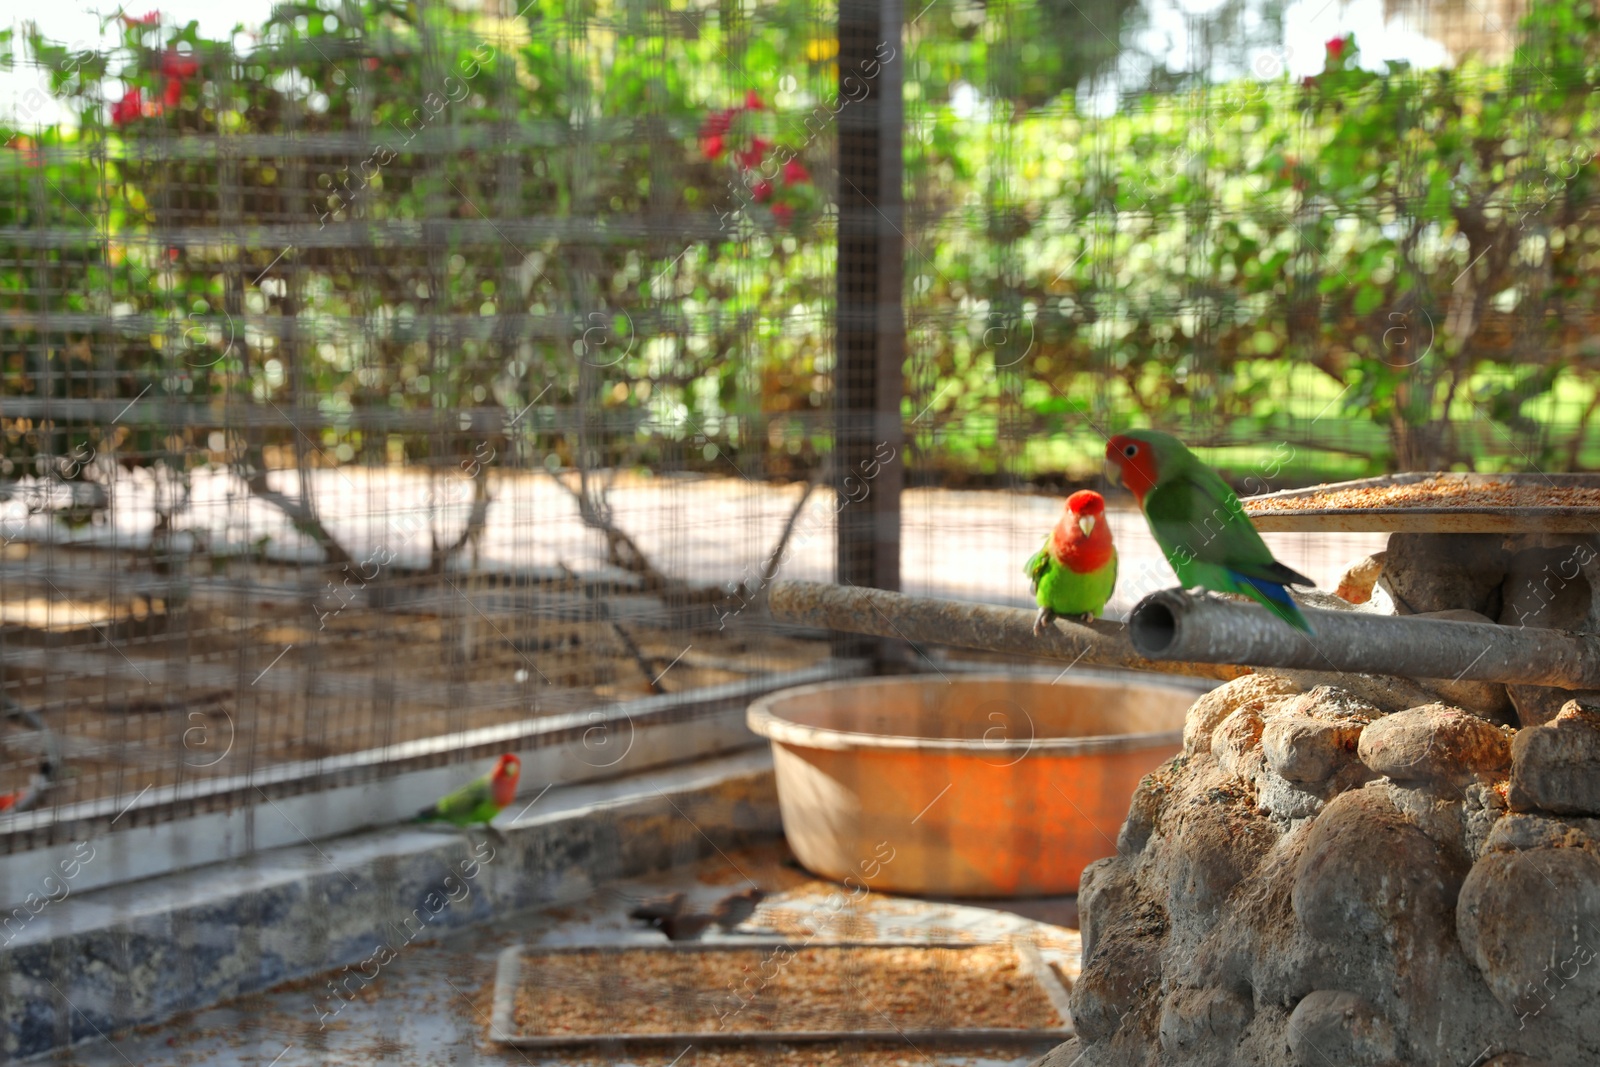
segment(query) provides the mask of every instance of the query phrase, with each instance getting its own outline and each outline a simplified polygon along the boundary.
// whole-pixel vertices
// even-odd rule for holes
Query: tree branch
[[[323,550],[328,564],[349,564],[354,559],[322,523],[309,496],[292,497],[271,488],[267,482],[267,473],[262,451],[258,446],[247,449],[247,458],[251,461],[249,467],[242,463],[234,465],[235,473],[246,485],[252,494],[280,511],[298,531],[316,541]],[[302,468],[301,483],[303,490],[308,481]]]
[[[492,501],[487,489],[486,471],[482,468],[474,478],[474,498],[465,526],[457,538],[447,545],[441,545],[434,531],[429,529],[431,543],[429,573],[442,574],[448,562],[485,529],[488,507]]]
[[[552,475],[553,480],[575,498],[583,524],[602,533],[607,541],[606,560],[623,570],[641,577],[647,590],[659,591],[675,584],[655,567],[633,539],[613,523],[603,490],[597,495],[591,493],[589,487],[589,474],[586,468],[579,465],[580,486],[576,490],[560,477]]]
[[[770,582],[782,564],[781,558],[793,533],[799,517],[810,498],[823,479],[823,467],[819,465],[806,484],[799,498],[793,506],[779,537],[762,568],[760,578],[763,583]]]
[[[632,637],[611,614],[608,604],[602,599],[597,598],[591,584],[579,582],[584,599],[595,605],[600,616],[609,626],[639,670],[652,694],[660,695],[664,692],[656,676],[652,675],[652,665]],[[579,581],[577,573],[562,560],[557,566],[575,581]]]

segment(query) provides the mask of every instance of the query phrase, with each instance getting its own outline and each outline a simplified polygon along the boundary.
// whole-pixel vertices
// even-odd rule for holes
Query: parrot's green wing
[[[477,822],[485,822],[500,810],[493,804],[489,778],[485,776],[474,781],[442,798],[432,806],[419,813],[418,821],[433,821],[440,820],[463,826]]]
[[[1153,535],[1171,562],[1177,556],[1226,568],[1239,574],[1279,583],[1313,585],[1312,581],[1276,561],[1245,512],[1238,498],[1219,475],[1193,457],[1172,476],[1163,478],[1145,497],[1145,513]]]
[[[1200,586],[1221,592],[1242,594],[1262,604],[1288,624],[1310,634],[1311,627],[1285,587],[1291,584],[1314,585],[1313,581],[1275,560],[1246,514],[1237,497],[1220,477],[1191,456],[1174,474],[1164,476],[1144,497],[1144,509],[1151,531],[1184,587]]]
[[[1040,583],[1049,570],[1051,562],[1048,552],[1049,535],[1047,533],[1044,545],[1026,562],[1024,570],[1030,581],[1030,591],[1033,596],[1038,597]]]

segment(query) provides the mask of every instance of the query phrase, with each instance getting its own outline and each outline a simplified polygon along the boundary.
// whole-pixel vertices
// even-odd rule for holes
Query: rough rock
[[[1511,747],[1512,769],[1508,797],[1511,808],[1518,811],[1542,810],[1561,814],[1600,815],[1600,709],[1585,707],[1574,700],[1568,702],[1554,719],[1542,725],[1519,730]]]
[[[1397,1067],[1397,1041],[1393,1027],[1372,1004],[1356,994],[1341,991],[1317,990],[1303,997],[1289,1018],[1288,1039],[1290,1049],[1299,1067],[1320,1067],[1332,1063],[1347,1067]]]
[[[1365,723],[1353,721],[1326,721],[1306,715],[1288,714],[1278,716],[1263,726],[1261,741],[1267,764],[1280,776],[1292,782],[1307,784],[1322,784],[1350,763],[1357,762],[1356,748]]]
[[[1471,783],[1460,789],[1441,790],[1384,780],[1370,787],[1387,795],[1399,811],[1438,846],[1462,863],[1469,863],[1483,852],[1495,828],[1506,813],[1505,801],[1494,784]]]
[[[1591,551],[1586,560],[1583,546],[1527,548],[1512,555],[1508,562],[1502,586],[1502,606],[1497,618],[1502,625],[1543,627],[1567,630],[1582,629],[1588,619],[1593,603],[1593,592],[1582,568],[1594,558]]]
[[[1222,769],[1229,774],[1248,780],[1254,780],[1257,770],[1264,765],[1265,757],[1260,747],[1265,721],[1253,703],[1239,707],[1216,728],[1212,735],[1211,752]]]
[[[1119,854],[1126,856],[1136,855],[1143,850],[1159,822],[1163,810],[1173,790],[1172,780],[1175,775],[1180,774],[1188,759],[1180,755],[1144,777],[1136,788],[1127,816],[1119,832],[1117,846]]]
[[[1500,683],[1476,680],[1430,679],[1427,684],[1437,695],[1440,702],[1463,709],[1497,724],[1517,725],[1519,720],[1507,686]]]
[[[1384,565],[1378,580],[1394,600],[1397,614],[1408,615],[1452,609],[1466,609],[1496,618],[1501,610],[1501,587],[1510,559],[1501,534],[1453,534],[1395,533],[1388,540]]]
[[[1231,1060],[1227,1054],[1255,1014],[1251,1000],[1235,992],[1215,987],[1178,989],[1169,994],[1163,1003],[1159,1027],[1160,1043],[1163,1051],[1174,1061],[1201,1067],[1224,1067]]]
[[[1074,1037],[1063,1043],[1033,1062],[1029,1067],[1082,1067],[1084,1056],[1082,1045],[1078,1038]]]
[[[1586,812],[1585,776],[1600,782],[1600,712],[1573,707],[1556,721],[1517,733],[1431,699],[1394,710],[1341,679],[1335,688],[1294,693],[1236,690],[1206,713],[1205,751],[1172,759],[1140,785],[1117,856],[1090,866],[1079,903],[1086,950],[1084,978],[1072,992],[1079,1037],[1049,1067],[1343,1067],[1347,1065],[1479,1067],[1550,1067],[1600,1063],[1600,812]],[[1522,799],[1560,795],[1574,811],[1509,810],[1507,775],[1524,764]]]
[[[1312,817],[1321,811],[1327,800],[1321,785],[1309,788],[1302,784],[1289,781],[1268,768],[1257,780],[1258,790],[1258,801],[1261,808],[1280,819],[1297,820]]]
[[[1600,551],[1591,540],[1579,538],[1555,545],[1531,545],[1511,556],[1502,588],[1503,605],[1497,621],[1504,625],[1543,627],[1566,630],[1595,630],[1600,622]],[[1566,700],[1576,697],[1600,704],[1600,690],[1575,693],[1541,686],[1509,685],[1506,690],[1522,727],[1540,725],[1555,717]]]
[[[1510,813],[1495,823],[1484,844],[1483,851],[1516,851],[1540,848],[1588,848],[1600,855],[1600,820],[1584,818],[1563,818],[1543,814]]]
[[[1163,838],[1149,853],[1145,873],[1154,896],[1197,937],[1208,928],[1234,887],[1259,863],[1264,850],[1279,834],[1258,808],[1254,790],[1222,767],[1219,760],[1199,756],[1162,814]],[[1242,708],[1236,715],[1253,714]]]
[[[1441,792],[1418,786],[1382,779],[1370,787],[1375,794],[1385,796],[1406,821],[1423,833],[1433,844],[1463,866],[1469,863],[1471,855],[1467,847],[1466,810],[1459,793]]]
[[[1362,762],[1374,772],[1402,782],[1439,782],[1459,786],[1480,775],[1492,776],[1504,771],[1510,764],[1509,741],[1501,728],[1482,718],[1446,705],[1432,704],[1397,713],[1371,724],[1361,734],[1357,752]]]
[[[1416,940],[1449,914],[1462,873],[1451,869],[1432,840],[1402,815],[1390,797],[1377,788],[1348,791],[1332,801],[1312,825],[1291,893],[1294,913],[1310,935],[1335,943],[1356,934],[1379,938],[1411,933]]]
[[[1352,604],[1363,604],[1371,600],[1374,585],[1382,571],[1387,552],[1380,551],[1348,565],[1338,581],[1334,595]]]
[[[1518,1027],[1538,1032],[1555,1027],[1589,1043],[1600,1042],[1600,1014],[1595,1011],[1600,989],[1600,858],[1585,848],[1533,848],[1520,851],[1492,851],[1473,867],[1462,888],[1456,914],[1460,940],[1496,999],[1516,1016]]]
[[[1343,687],[1323,685],[1295,698],[1283,700],[1269,710],[1261,735],[1262,754],[1267,766],[1256,774],[1260,806],[1277,818],[1292,820],[1312,817],[1333,797],[1374,777],[1355,756],[1361,729],[1384,714],[1379,708]]]
[[[1527,727],[1543,725],[1556,717],[1568,701],[1575,699],[1585,705],[1600,706],[1600,690],[1568,690],[1543,686],[1507,685],[1507,691],[1516,715],[1516,725]]]
[[[1212,735],[1218,725],[1241,706],[1252,706],[1258,713],[1264,710],[1268,701],[1300,693],[1301,687],[1279,675],[1258,673],[1234,679],[1201,696],[1189,710],[1184,730],[1184,754],[1190,756],[1211,751]]]
[[[1080,976],[1070,992],[1069,1003],[1075,1029],[1081,1039],[1091,1042],[1103,1041],[1111,1036],[1126,1015],[1131,1014],[1159,983],[1161,970],[1160,943],[1157,938],[1147,935],[1110,940],[1091,957],[1086,954]]]
[[[1081,873],[1078,899],[1082,953],[1084,960],[1093,956],[1098,945],[1101,921],[1111,922],[1131,911],[1128,906],[1133,888],[1133,873],[1124,865],[1116,863],[1113,858],[1108,857],[1091,863]]]
[[[1331,686],[1345,691],[1377,707],[1386,713],[1437,701],[1439,697],[1435,691],[1414,680],[1388,675],[1379,675],[1345,672],[1284,670],[1274,671],[1307,691],[1322,686]]]
[[[1287,701],[1281,708],[1285,714],[1309,717],[1332,723],[1352,722],[1364,725],[1386,714],[1386,710],[1354,690],[1341,685],[1321,684]]]
[[[1168,907],[1189,916],[1214,916],[1230,892],[1253,866],[1256,858],[1251,849],[1237,836],[1237,821],[1219,809],[1206,815],[1192,811],[1185,820],[1187,825],[1162,858],[1167,872]]]
[[[1376,776],[1354,755],[1362,727],[1359,720],[1321,721],[1291,712],[1278,712],[1261,730],[1261,750],[1266,764],[1256,776],[1259,804],[1279,819],[1310,819],[1338,794],[1370,782]],[[1300,775],[1302,781],[1292,781],[1278,772],[1278,765]]]

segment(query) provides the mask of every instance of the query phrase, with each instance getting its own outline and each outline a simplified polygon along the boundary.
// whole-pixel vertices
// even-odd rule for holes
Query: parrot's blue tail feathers
[[[1231,572],[1246,594],[1261,603],[1285,622],[1309,635],[1314,632],[1287,589],[1284,585]]]

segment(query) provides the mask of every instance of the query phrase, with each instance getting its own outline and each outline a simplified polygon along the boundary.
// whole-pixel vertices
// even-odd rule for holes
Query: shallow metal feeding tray
[[[540,956],[653,952],[684,954],[789,950],[831,951],[900,948],[967,950],[1004,945],[1016,952],[1022,971],[1034,979],[1064,1025],[1042,1029],[955,1027],[932,1029],[896,1028],[892,1023],[880,1029],[821,1030],[742,1030],[627,1032],[580,1034],[518,1033],[515,1015],[516,995],[521,982],[523,945],[510,946],[499,956],[489,1037],[494,1041],[515,1048],[553,1049],[586,1046],[630,1046],[688,1043],[697,1045],[810,1044],[875,1041],[910,1042],[919,1046],[977,1046],[1060,1042],[1074,1035],[1065,986],[1034,946],[1025,943],[909,940],[814,941],[753,938],[734,942],[696,941],[581,946],[537,947]]]
[[[1441,533],[1595,533],[1600,530],[1600,474],[1493,474],[1416,472],[1302,488],[1247,498],[1241,504],[1260,531],[1311,531]],[[1413,495],[1403,502],[1383,503],[1384,491],[1413,487]],[[1354,501],[1359,493],[1375,502],[1367,507]],[[1556,502],[1564,496],[1577,499],[1565,504]]]

